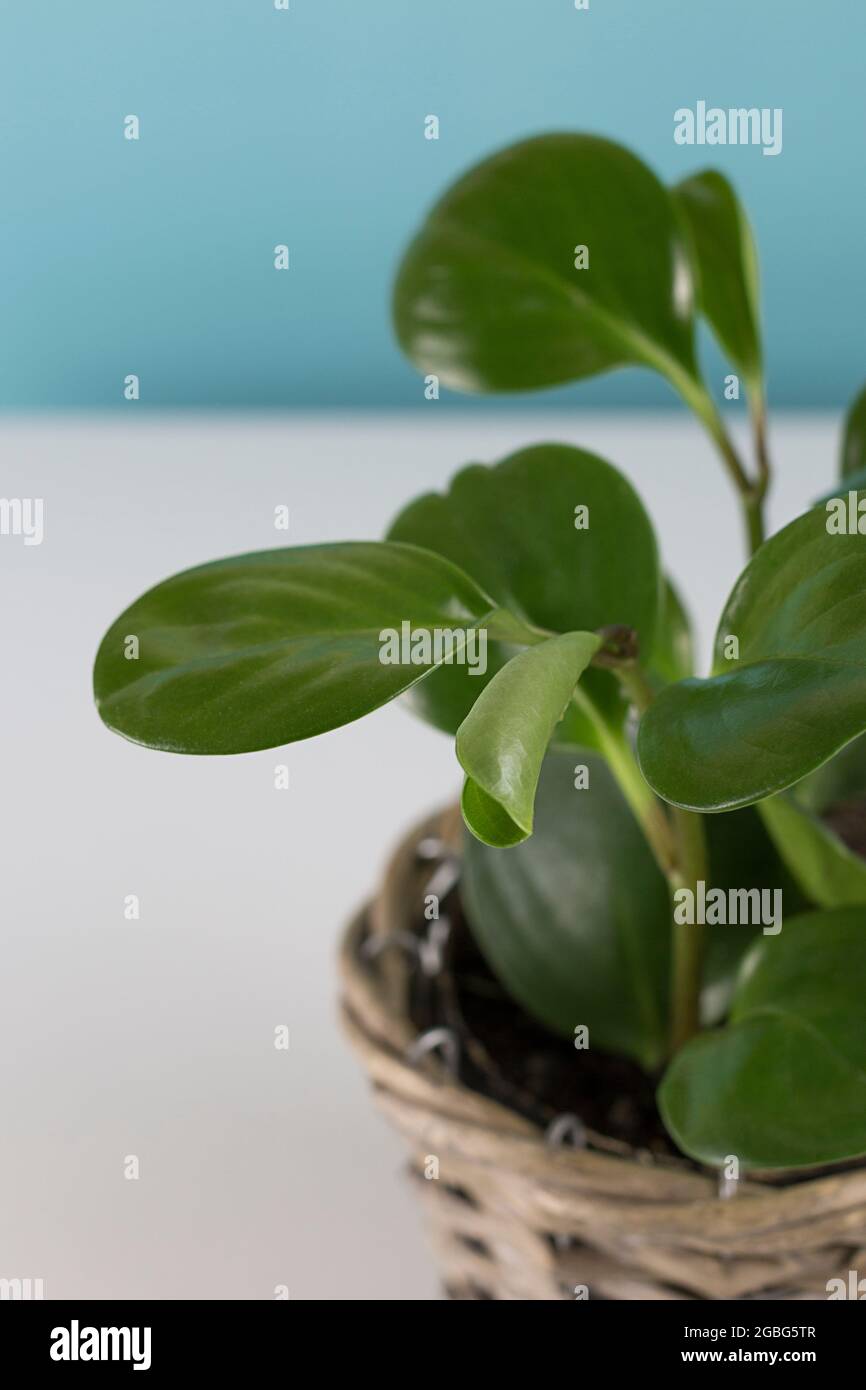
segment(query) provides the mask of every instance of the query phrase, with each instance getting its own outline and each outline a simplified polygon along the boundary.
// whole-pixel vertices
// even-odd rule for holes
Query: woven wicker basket
[[[455,1299],[561,1300],[584,1296],[616,1300],[825,1299],[827,1281],[866,1267],[866,1169],[860,1168],[785,1184],[741,1180],[733,1194],[721,1195],[716,1177],[684,1161],[660,1160],[587,1131],[583,1148],[552,1146],[541,1130],[517,1113],[458,1082],[446,1057],[420,1047],[408,1008],[414,959],[410,934],[431,875],[430,845],[456,845],[453,811],[420,825],[397,849],[377,898],[350,926],[342,946],[343,1014],[348,1034],[369,1075],[380,1107],[406,1138],[411,1154],[410,1170],[423,1203],[446,1294]]]

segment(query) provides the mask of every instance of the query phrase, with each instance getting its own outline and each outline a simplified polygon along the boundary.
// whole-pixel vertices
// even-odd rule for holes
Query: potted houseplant
[[[849,413],[837,493],[767,539],[763,505],[770,479],[755,250],[745,213],[724,177],[707,171],[668,189],[631,153],[598,137],[555,134],[518,143],[471,170],[435,205],[406,254],[394,287],[397,337],[435,395],[440,386],[491,392],[542,388],[630,364],[660,371],[708,430],[741,503],[748,559],[720,618],[711,674],[694,677],[688,616],[662,568],[651,524],[635,489],[605,460],[569,445],[546,444],[458,473],[446,493],[420,497],[400,512],[383,541],[288,548],[213,562],[161,582],[119,616],[102,641],[94,668],[97,708],[109,728],[158,750],[202,754],[242,753],[319,735],[402,695],[454,741],[464,775],[461,816],[439,814],[407,836],[374,903],[351,927],[344,948],[346,1021],[387,1111],[408,1135],[450,1293],[456,1297],[824,1297],[866,1244],[866,1028],[866,491],[866,394]],[[696,361],[697,315],[713,329],[751,409],[754,460],[740,458]]]

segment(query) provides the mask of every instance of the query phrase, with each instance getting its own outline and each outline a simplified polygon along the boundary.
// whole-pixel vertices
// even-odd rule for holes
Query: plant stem
[[[670,1051],[673,1056],[698,1030],[704,939],[704,924],[679,923],[674,920],[672,934],[671,1015]],[[672,891],[676,888],[686,888],[695,893],[698,881],[706,881],[707,859],[703,819],[699,814],[674,807],[674,821],[678,851],[676,870],[671,882]]]
[[[618,669],[617,674],[621,684],[640,716],[648,709],[654,697],[654,692],[643,670],[637,664]]]
[[[696,896],[698,881],[706,881],[708,863],[703,817],[681,807],[672,807],[673,822],[644,780],[630,747],[625,739],[616,740],[608,735],[610,746],[604,749],[609,762],[644,829],[645,834],[669,886],[672,910],[671,1008],[670,1049],[672,1056],[698,1031],[702,974],[704,929],[701,923],[680,923],[676,921],[674,895],[678,889],[687,889]],[[615,670],[622,687],[640,714],[646,712],[654,697],[654,692],[644,673],[635,662],[627,662]],[[631,789],[627,786],[633,779],[638,785]]]
[[[627,740],[599,726],[602,750],[630,807],[641,825],[650,848],[669,886],[673,913],[673,895],[678,888],[688,888],[694,893],[699,880],[706,881],[707,861],[703,819],[700,815],[680,808],[672,808],[674,817],[672,825],[663,805],[645,782]],[[698,1031],[703,955],[704,925],[677,923],[672,917],[672,950],[670,1004],[670,1051],[672,1056]]]
[[[766,495],[770,484],[771,468],[767,437],[767,418],[766,403],[759,385],[750,393],[753,434],[758,470],[758,476],[755,488],[762,501]]]
[[[755,384],[749,386],[749,396],[755,454],[757,462],[757,475],[745,504],[750,545],[753,553],[764,540],[763,504],[770,485],[771,469],[767,438],[767,420],[766,405],[760,380]]]
[[[668,371],[669,377],[685,401],[698,417],[716,446],[726,470],[739,497],[744,521],[748,551],[751,555],[764,540],[763,502],[769,480],[769,461],[766,448],[765,411],[761,392],[750,393],[750,399],[757,402],[753,415],[759,472],[757,480],[750,479],[728,434],[718,410],[704,383],[700,380],[685,373]]]
[[[747,543],[750,555],[754,553],[764,541],[764,528],[762,499],[753,495],[743,498],[743,504]]]
[[[753,554],[764,540],[763,501],[766,485],[750,480],[709,394],[705,392],[705,400],[702,404],[700,417],[717,448],[738,493],[744,521],[748,553]]]
[[[645,837],[662,873],[669,880],[674,871],[676,862],[676,846],[672,826],[664,808],[642,776],[629,742],[619,731],[615,732],[602,720],[598,718],[589,703],[583,701],[579,685],[574,697],[593,723],[601,750],[628,804],[644,833]]]

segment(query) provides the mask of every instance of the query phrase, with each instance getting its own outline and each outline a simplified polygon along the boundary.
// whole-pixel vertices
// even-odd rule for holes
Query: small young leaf
[[[744,1169],[759,1170],[812,1166],[866,1155],[866,1032],[863,1028],[863,981],[866,976],[866,908],[841,908],[806,915],[786,922],[780,935],[762,938],[743,963],[728,1026],[696,1037],[674,1058],[657,1096],[665,1124],[678,1146],[701,1162],[719,1165],[734,1154]]]
[[[673,188],[673,197],[689,230],[699,305],[731,362],[745,377],[750,389],[761,391],[762,365],[757,257],[753,236],[744,210],[731,185],[719,172],[708,170],[688,178]]]
[[[577,632],[551,638],[516,655],[484,689],[457,734],[456,751],[466,776],[463,799],[464,816],[471,831],[488,844],[511,845],[532,834],[535,793],[541,766],[556,725],[564,713],[579,678],[601,644],[595,633]]]
[[[797,783],[866,728],[866,536],[855,529],[837,533],[826,510],[817,509],[799,518],[760,547],[737,583],[723,613],[716,639],[715,675],[708,680],[686,680],[663,690],[642,720],[637,743],[641,767],[650,785],[667,801],[696,810],[719,811],[755,802]]]
[[[495,606],[476,584],[449,561],[413,546],[390,543],[349,543],[267,551],[214,562],[180,573],[147,592],[118,618],[102,640],[94,669],[94,689],[100,715],[108,726],[134,741],[175,753],[224,754],[252,751],[307,738],[347,723],[389,701],[434,669],[436,660],[407,664],[383,662],[383,631],[401,632],[405,621],[414,633],[456,633],[453,649],[458,660],[464,646],[458,635],[483,626]]]
[[[682,378],[695,379],[692,291],[688,258],[670,192],[637,157],[610,141],[586,134],[549,134],[520,142],[483,161],[456,182],[434,207],[403,260],[394,292],[394,323],[403,350],[425,372],[437,374],[446,385],[465,391],[524,391],[584,378],[623,365],[651,366],[681,386]]]
[[[487,671],[481,676],[470,676],[466,665],[443,665],[408,690],[406,698],[414,713],[442,732],[454,736],[469,713],[481,692],[501,669],[520,651],[519,647],[487,639]],[[628,707],[617,689],[614,678],[605,671],[590,669],[583,676],[584,692],[591,692],[592,710],[611,727],[622,725]],[[565,748],[598,748],[599,744],[595,719],[576,703],[570,703],[554,732],[551,746]]]

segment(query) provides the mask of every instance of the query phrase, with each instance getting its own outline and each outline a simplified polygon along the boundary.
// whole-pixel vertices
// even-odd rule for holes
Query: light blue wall
[[[0,404],[14,408],[121,405],[124,374],[140,374],[143,406],[386,406],[418,403],[420,381],[393,346],[387,311],[390,278],[399,252],[425,206],[458,170],[513,138],[551,128],[589,128],[630,144],[668,178],[678,177],[702,164],[700,150],[674,146],[673,111],[703,98],[711,104],[784,108],[784,148],[776,159],[748,146],[712,150],[713,161],[732,176],[751,210],[762,255],[772,400],[777,404],[838,405],[866,378],[864,255],[866,236],[866,5],[855,0],[591,0],[589,12],[575,12],[573,0],[291,0],[289,13],[276,11],[272,0],[4,0],[0,22]],[[627,372],[521,403],[666,403],[668,391],[645,374]],[[293,268],[284,275],[272,269],[272,247],[289,243]],[[124,141],[121,122],[129,112],[141,119],[141,141]],[[439,143],[423,140],[423,117],[432,112],[442,121]]]

